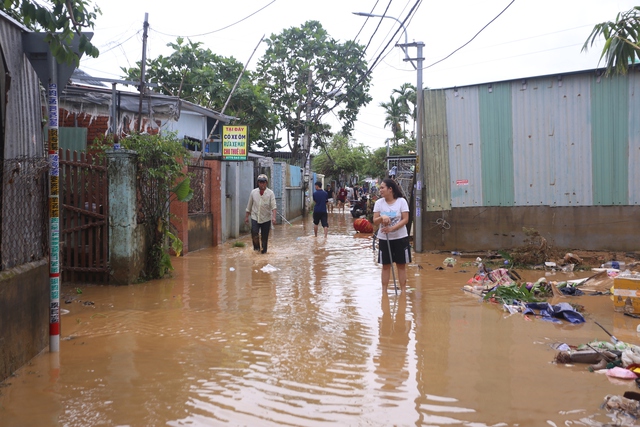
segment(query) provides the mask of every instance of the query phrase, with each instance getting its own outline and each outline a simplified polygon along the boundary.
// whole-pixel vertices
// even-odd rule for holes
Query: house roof
[[[112,103],[115,94],[115,102],[120,113],[138,113],[140,106],[140,93],[111,89],[101,82],[106,81],[117,84],[118,80],[94,78],[77,69],[71,79],[71,83],[67,85],[60,95],[59,102],[61,107],[73,112],[99,116],[109,116]],[[177,97],[150,92],[144,95],[142,105],[142,114],[160,119],[178,120],[181,111],[189,111],[227,123],[236,118],[195,104]]]

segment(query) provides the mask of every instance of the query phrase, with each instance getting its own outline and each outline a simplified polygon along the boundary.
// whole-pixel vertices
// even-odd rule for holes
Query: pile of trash
[[[479,261],[477,272],[462,289],[482,297],[484,301],[501,304],[503,308],[511,314],[520,313],[524,315],[532,314],[542,319],[556,323],[566,320],[572,323],[584,323],[584,317],[579,313],[580,307],[565,302],[557,304],[551,304],[545,301],[548,297],[567,295],[580,295],[584,293],[576,287],[584,280],[560,282],[562,283],[550,282],[545,278],[541,278],[536,282],[523,282],[517,271],[504,268],[490,270]]]
[[[566,302],[555,304],[546,301],[550,300],[555,301],[560,297],[585,295],[611,295],[613,291],[613,278],[618,277],[634,277],[638,275],[628,270],[621,272],[624,263],[617,263],[617,269],[605,264],[590,277],[581,279],[561,281],[550,281],[543,277],[534,282],[523,282],[521,276],[514,270],[506,268],[489,269],[482,262],[481,258],[476,259],[477,271],[468,281],[462,290],[481,296],[484,301],[502,305],[503,309],[511,314],[520,313],[524,315],[534,315],[540,319],[556,323],[567,321],[571,323],[581,323],[585,321],[581,313],[583,306]],[[580,262],[579,257],[568,253],[564,260]],[[638,267],[635,262],[628,267]],[[451,263],[451,257],[444,261]]]
[[[611,338],[611,342],[597,340],[578,346],[572,346],[562,343],[554,347],[558,352],[555,357],[554,363],[571,365],[578,364],[588,364],[588,370],[595,373],[600,373],[618,381],[635,381],[636,385],[640,388],[640,346],[624,343],[609,333],[606,329],[596,322]],[[638,425],[634,424],[640,416],[640,392],[626,391],[623,396],[613,395],[606,395],[601,407],[614,416],[616,423],[613,425]]]
[[[640,319],[640,272],[640,263],[625,264],[621,261],[611,261],[591,270],[595,273],[587,278],[562,281],[551,281],[544,277],[534,282],[524,282],[516,271],[508,268],[488,269],[478,257],[475,264],[478,270],[463,287],[464,291],[480,296],[483,301],[498,304],[511,315],[519,313],[525,316],[530,314],[541,320],[559,323],[566,321],[574,324],[586,322],[580,305],[566,302],[554,303],[566,296],[591,295],[609,295],[614,301],[614,310],[629,316]],[[640,389],[640,346],[620,341],[597,322],[594,322],[609,335],[611,341],[594,340],[578,346],[562,343],[552,346],[557,351],[553,363],[567,365],[586,364],[589,371],[602,374],[615,381],[634,382]],[[623,396],[607,395],[600,408],[607,410],[618,426],[636,425],[640,417],[640,392],[626,391]],[[582,263],[582,259],[569,252],[560,263],[544,262],[544,269],[552,271],[572,272],[574,266]],[[449,258],[443,263],[448,266],[455,264],[455,259]]]

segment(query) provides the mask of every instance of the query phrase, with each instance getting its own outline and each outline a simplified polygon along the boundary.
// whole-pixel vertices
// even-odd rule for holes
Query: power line
[[[378,22],[378,24],[372,34],[364,50],[366,52],[370,45],[376,33],[378,32],[384,18],[380,18]],[[386,7],[384,12],[383,15],[387,15],[386,14],[393,0],[390,0]],[[376,6],[378,2],[376,2],[370,13],[372,13]],[[367,17],[363,25],[364,28],[364,26],[369,19],[371,17]],[[379,48],[375,51],[377,52]]]
[[[511,2],[496,16],[483,27],[468,41],[445,57],[423,68],[423,70],[431,67],[447,59],[470,43],[483,31],[499,17],[515,2],[515,0],[511,0]]]
[[[104,51],[101,51],[100,54],[103,54],[108,52],[121,46],[128,41],[140,33],[143,30],[138,30],[132,35],[123,41],[116,44],[112,46],[108,49]]]
[[[275,2],[277,0],[273,0],[267,4],[254,12],[243,18],[233,23],[221,28],[208,32],[199,34],[191,35],[176,35],[164,33],[156,30],[151,29],[153,31],[166,36],[173,37],[193,38],[198,37],[209,35],[229,28],[242,22],[260,12]]]
[[[358,37],[363,30],[365,26],[368,19],[369,18],[367,18],[362,25],[360,29],[356,35],[353,39],[354,43],[358,38]],[[379,0],[376,0],[376,1],[370,12],[371,14],[376,7],[379,2]],[[366,52],[367,49],[373,37],[372,35],[372,38],[370,38],[369,42],[365,48],[364,51]]]

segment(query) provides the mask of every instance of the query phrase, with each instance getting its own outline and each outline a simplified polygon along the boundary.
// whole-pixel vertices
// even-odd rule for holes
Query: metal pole
[[[238,85],[252,58],[260,44],[263,40],[265,35],[263,35],[250,56],[246,63],[245,63],[241,72],[238,76],[219,114],[224,114],[225,110],[229,103],[231,98],[235,91]],[[211,139],[215,130],[216,130],[218,124],[220,123],[217,119],[209,134],[207,139]],[[204,154],[204,143],[202,151]],[[249,148],[247,146],[247,151]]]
[[[115,135],[117,131],[116,120],[116,109],[117,95],[116,84],[114,81],[112,84],[112,96],[111,101],[112,105],[111,106],[110,113],[111,117],[110,118],[111,122],[110,131],[114,138],[115,140]]]
[[[424,118],[423,107],[423,83],[422,78],[423,52],[424,42],[416,42],[417,52],[417,107],[416,116],[417,127],[416,140],[416,162],[415,171],[416,175],[415,226],[414,239],[416,252],[423,252],[422,235],[422,213],[423,185],[424,177],[422,164],[424,156],[423,153],[423,122]]]
[[[399,23],[403,30],[405,38],[405,42],[403,46],[399,44],[397,46],[401,47],[405,55],[405,61],[410,61],[407,48],[408,44],[408,38],[406,28],[402,22],[398,19],[392,16],[384,15],[380,15],[362,12],[351,12],[354,14],[359,16],[370,17],[374,17],[387,18],[392,19]],[[412,61],[412,65],[416,68],[416,67]]]
[[[143,27],[143,38],[142,59],[141,64],[140,87],[140,95],[138,117],[138,122],[136,128],[137,132],[141,132],[142,112],[143,99],[145,88],[146,59],[146,55],[147,33],[149,24],[148,21],[148,13],[145,13],[145,17]]]
[[[390,140],[388,137],[386,140],[386,171],[385,175],[386,177],[390,177],[390,172],[389,174],[390,168],[390,158],[389,160],[390,152]]]
[[[59,244],[59,164],[58,117],[59,111],[58,107],[57,62],[50,52],[49,56],[50,78],[48,89],[48,139],[49,145],[48,150],[50,171],[49,172],[49,244],[50,248],[49,261],[50,304],[49,309],[49,348],[50,352],[55,353],[60,351],[60,277]]]
[[[378,15],[361,12],[351,12],[359,16],[388,18],[397,21],[404,30],[405,38],[405,44],[396,44],[396,46],[401,47],[405,53],[405,57],[404,61],[409,61],[417,71],[417,98],[416,125],[417,129],[416,138],[416,163],[415,167],[416,181],[416,196],[414,236],[415,252],[423,252],[422,237],[422,211],[423,189],[423,175],[422,171],[423,147],[422,139],[423,131],[423,88],[422,77],[423,53],[424,42],[419,42],[407,43],[407,33],[404,24],[398,19],[394,17],[386,15]],[[417,49],[417,64],[413,64],[413,59],[409,58],[407,48],[414,45]],[[387,166],[387,175],[389,169]]]
[[[304,189],[303,193],[305,193],[309,187],[310,161],[310,147],[311,139],[309,133],[309,123],[311,115],[311,93],[313,80],[311,68],[308,72],[306,114],[305,131],[304,146],[303,150],[305,158],[304,173],[303,179],[304,181],[303,187]],[[303,216],[306,212],[306,194],[303,194]]]

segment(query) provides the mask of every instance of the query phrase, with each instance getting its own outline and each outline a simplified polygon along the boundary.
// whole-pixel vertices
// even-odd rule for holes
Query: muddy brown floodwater
[[[65,287],[65,292],[77,299],[63,306],[61,353],[42,353],[1,385],[0,390],[0,425],[5,426],[375,426],[528,426],[597,425],[611,421],[600,406],[605,396],[635,389],[635,384],[588,372],[585,365],[554,365],[553,342],[579,344],[608,337],[593,321],[597,321],[620,340],[638,345],[637,320],[614,312],[609,296],[572,297],[567,300],[585,306],[586,324],[554,323],[507,313],[460,289],[476,270],[460,258],[454,268],[436,271],[448,254],[417,254],[408,269],[408,295],[381,295],[380,267],[375,264],[371,236],[354,235],[349,214],[330,214],[330,236],[314,238],[310,219],[274,228],[267,256],[253,253],[248,235],[240,239],[246,247],[233,247],[233,242],[173,259],[174,277],[125,287],[81,285],[82,294],[74,294],[75,287]],[[549,275],[551,281],[589,276],[589,272]],[[535,281],[546,272],[520,271],[525,280]]]

